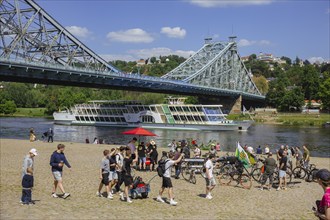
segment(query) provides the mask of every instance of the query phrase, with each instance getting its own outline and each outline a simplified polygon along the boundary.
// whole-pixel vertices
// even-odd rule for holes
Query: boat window
[[[151,111],[156,112],[156,108],[153,106],[150,107]]]
[[[94,117],[89,117],[90,119],[90,121],[95,121]]]
[[[115,121],[114,117],[110,117],[111,122],[115,122]]]
[[[100,120],[100,118],[99,117],[95,117],[95,119],[98,123]]]
[[[100,117],[100,121],[104,122],[105,121],[104,117]]]
[[[116,117],[115,116],[115,121],[118,122],[120,122],[120,118]]]
[[[110,122],[110,118],[109,117],[105,117],[106,122]]]
[[[122,122],[126,122],[125,118],[124,117],[120,117],[120,118]]]
[[[85,121],[90,121],[89,117],[87,116],[83,117],[85,118]]]

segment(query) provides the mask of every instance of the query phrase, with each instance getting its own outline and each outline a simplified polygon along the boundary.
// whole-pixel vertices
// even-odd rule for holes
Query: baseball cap
[[[318,178],[322,180],[323,181],[330,181],[330,171],[326,169],[320,169],[316,174],[316,178]]]
[[[38,154],[38,153],[36,149],[34,148],[32,148],[29,152],[35,155],[36,157]]]

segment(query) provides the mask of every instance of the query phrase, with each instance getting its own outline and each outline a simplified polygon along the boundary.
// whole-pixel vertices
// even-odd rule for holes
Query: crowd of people
[[[96,195],[110,199],[114,198],[113,194],[118,193],[121,200],[132,204],[130,197],[130,190],[133,184],[132,165],[141,171],[155,171],[158,161],[158,149],[155,141],[151,140],[146,143],[142,142],[138,143],[136,138],[132,138],[127,145],[109,150],[104,150],[100,165],[99,177],[100,181]],[[297,165],[308,166],[310,159],[310,153],[306,146],[302,147],[303,153],[299,147],[290,147],[282,145],[275,153],[267,146],[262,150],[260,146],[254,151],[253,147],[243,146],[250,158],[254,158],[261,154],[266,156],[264,162],[264,172],[270,175],[265,175],[260,189],[271,188],[273,172],[277,166],[279,169],[279,174],[280,182],[277,190],[286,190],[285,172],[288,167],[292,168],[294,157]],[[175,178],[179,178],[182,160],[184,158],[202,158],[202,152],[196,143],[187,143],[185,140],[178,142],[174,140],[168,145],[170,152],[163,152],[162,159],[166,159],[164,175],[162,177],[162,183],[156,201],[164,204],[163,192],[168,189],[169,205],[178,205],[174,199],[173,188],[173,184],[171,178],[171,168],[175,169]],[[65,146],[62,144],[58,144],[57,148],[52,154],[50,158],[51,171],[54,178],[54,184],[51,196],[55,198],[61,197],[65,199],[69,197],[70,193],[66,192],[63,185],[63,168],[65,164],[70,170],[71,166],[64,154]],[[38,155],[37,149],[32,148],[24,158],[22,170],[22,191],[21,204],[33,204],[32,196],[34,157]],[[316,174],[317,181],[324,191],[324,195],[321,200],[316,203],[317,206],[314,211],[315,215],[322,219],[330,219],[330,172],[325,169],[321,169]],[[214,164],[217,153],[220,149],[220,146],[212,145],[207,154],[204,166],[205,178],[205,199],[213,199],[211,192],[216,185],[216,181],[213,175]],[[265,186],[268,177],[269,179],[269,185]],[[57,188],[59,188],[61,194],[57,194]],[[102,193],[103,186],[107,189]],[[272,158],[276,153],[276,159]],[[124,189],[120,188],[124,183]]]

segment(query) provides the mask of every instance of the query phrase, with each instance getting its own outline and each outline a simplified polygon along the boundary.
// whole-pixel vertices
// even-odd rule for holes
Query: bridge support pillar
[[[242,96],[240,95],[236,100],[233,105],[230,111],[230,114],[240,114],[241,112],[242,100]]]

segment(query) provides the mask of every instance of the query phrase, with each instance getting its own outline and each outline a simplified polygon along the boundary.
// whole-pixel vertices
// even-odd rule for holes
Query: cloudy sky
[[[187,57],[202,47],[205,37],[212,37],[214,41],[227,41],[229,36],[236,35],[240,56],[246,56],[253,53],[257,54],[261,52],[274,54],[276,56],[287,56],[294,60],[297,55],[301,59],[313,61],[320,60],[330,60],[329,39],[330,1],[324,0],[212,0],[107,0],[35,0],[43,8],[56,20],[65,27],[88,47],[108,61],[117,59],[129,61],[156,56],[174,54]]]

